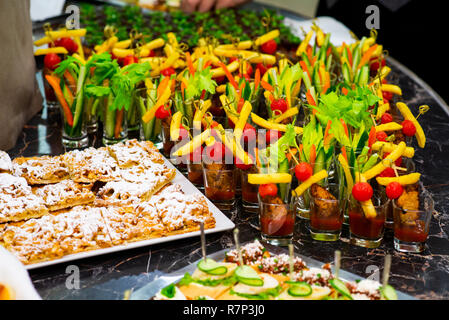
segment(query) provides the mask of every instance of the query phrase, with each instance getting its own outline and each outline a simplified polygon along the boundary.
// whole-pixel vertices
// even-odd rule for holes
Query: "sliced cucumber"
[[[341,294],[347,297],[352,300],[352,298],[351,294],[349,290],[344,283],[344,282],[338,279],[330,279],[329,282],[333,288]]]
[[[388,285],[385,286],[380,288],[381,296],[387,300],[396,300],[398,299],[397,294],[395,290],[392,286]]]
[[[208,274],[215,275],[221,275],[226,274],[228,270],[227,269],[226,267],[219,264],[215,261],[212,259],[208,259],[208,258],[205,260],[201,260],[198,264],[198,269]]]
[[[247,285],[252,286],[263,286],[264,282],[263,281],[255,270],[248,266],[241,266],[236,269],[235,274],[240,282]]]
[[[295,297],[303,297],[308,296],[312,294],[312,288],[308,283],[304,282],[292,282],[288,290],[288,294]]]

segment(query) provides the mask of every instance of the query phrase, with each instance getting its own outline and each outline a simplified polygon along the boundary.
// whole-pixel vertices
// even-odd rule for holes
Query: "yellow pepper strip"
[[[139,63],[141,63],[148,62],[150,65],[152,70],[160,69],[159,68],[166,60],[166,58],[164,57],[145,57],[147,58],[143,58],[139,59]]]
[[[174,47],[177,47],[179,45],[175,34],[172,32],[170,32],[165,35],[167,35],[167,39],[168,43]]]
[[[285,59],[280,59],[278,62],[279,68],[279,72],[281,75],[283,71],[288,65],[288,59],[284,58]]]
[[[249,156],[247,152],[245,152],[240,143],[236,143],[236,140],[234,139],[232,134],[226,132],[223,128],[221,124],[220,124],[215,128],[219,131],[217,132],[222,132],[224,133],[218,136],[221,141],[228,149],[232,151],[234,157],[238,158],[244,164],[253,164],[253,162]]]
[[[34,52],[35,57],[36,56],[41,55],[45,55],[49,53],[64,54],[68,54],[68,51],[63,47],[52,47],[54,48],[38,49]]]
[[[323,179],[325,179],[328,175],[327,171],[323,169],[310,177],[310,178],[300,184],[292,193],[293,196],[301,196],[311,185],[320,181]]]
[[[360,201],[360,205],[361,205],[363,212],[364,210],[365,217],[369,218],[373,218],[376,217],[377,214],[371,199],[370,199],[366,201]],[[356,174],[356,177],[358,177],[357,182],[367,182],[367,179],[364,174]]]
[[[269,68],[265,73],[262,78],[262,81],[268,82],[268,76],[271,74],[275,74],[279,73],[276,71],[278,71],[277,67],[271,67],[273,68]]]
[[[179,111],[172,116],[170,127],[170,137],[171,141],[176,141],[179,139],[180,131],[180,127],[183,114]]]
[[[77,53],[82,57],[82,60],[85,60],[84,51],[81,41],[80,37],[75,37],[74,40],[78,47],[77,49]]]
[[[415,137],[416,137],[418,144],[421,148],[424,148],[425,146],[426,141],[426,137],[423,130],[421,126],[414,116],[410,110],[407,105],[399,101],[396,105],[404,118],[404,119],[412,121],[416,129]]]
[[[101,54],[102,53],[111,51],[116,43],[118,42],[118,38],[116,36],[112,36],[106,40],[100,45],[96,51],[97,54]],[[129,50],[132,52],[130,54],[126,54],[128,55],[133,54],[133,50]],[[127,50],[125,49],[117,49],[120,50]],[[122,58],[121,56],[117,56],[117,57]],[[126,56],[122,56],[124,57]]]
[[[353,178],[351,174],[349,166],[346,160],[342,154],[340,153],[338,157],[338,160],[340,163],[344,172],[346,179],[347,187],[348,191],[352,191],[352,190],[354,183]]]
[[[79,60],[79,62],[80,60],[82,64],[84,64],[87,62],[77,53],[75,53],[71,56]],[[88,60],[91,58],[90,56]]]
[[[130,44],[131,46],[132,41],[131,39],[127,39],[127,40],[120,41],[116,43],[115,42],[114,48],[125,49],[129,48]]]
[[[315,31],[316,35],[316,41],[318,45],[319,46],[321,47],[323,45],[325,36],[321,28],[315,24],[313,24],[311,28]]]
[[[218,68],[211,69],[210,71],[212,75],[212,78],[216,78],[227,75],[222,67],[218,67]],[[234,61],[232,62],[226,66],[230,73],[234,72],[235,71],[239,68],[239,63],[238,61]]]
[[[377,120],[381,119],[381,118],[386,112],[390,110],[390,104],[388,103],[384,103],[380,101],[379,102],[379,106],[377,110],[376,118]]]
[[[382,80],[391,72],[391,68],[387,67],[389,66],[383,66],[380,73],[380,79]],[[375,76],[377,77],[370,83],[370,86],[374,86],[372,85],[376,84],[380,86],[381,84],[379,81],[379,77]]]
[[[146,49],[151,50],[162,47],[165,45],[165,40],[161,38],[157,38],[157,39],[151,41],[141,46],[141,48],[145,48]]]
[[[211,133],[211,129],[207,129],[199,135],[195,136],[194,138],[174,152],[173,155],[176,156],[182,156],[187,155],[191,153],[203,144],[209,137]]]
[[[250,114],[252,110],[252,106],[250,102],[246,101],[245,101],[242,107],[237,123],[235,124],[234,133],[235,138],[238,143],[243,134],[243,130]]]
[[[381,86],[381,90],[386,92],[390,92],[398,95],[402,95],[402,91],[400,87],[396,85],[390,84],[382,84]]]
[[[383,52],[383,47],[382,45],[378,45],[376,48],[376,50],[372,53],[371,58],[379,57]]]
[[[170,67],[179,59],[180,55],[178,52],[176,52],[169,57],[157,68],[152,70],[150,73],[151,76],[155,76],[159,75],[161,71],[169,67]]]
[[[417,183],[419,181],[421,174],[419,173],[411,173],[409,174],[397,177],[377,177],[376,179],[379,184],[385,186],[392,182],[398,182],[402,185],[409,185]]]
[[[152,107],[146,112],[142,118],[142,120],[146,123],[147,123],[154,118],[156,110],[161,106],[165,104],[168,100],[170,98],[171,92],[170,86],[167,86],[166,88],[153,107]]]
[[[288,173],[275,173],[271,174],[248,174],[248,182],[251,184],[255,184],[284,183],[290,183],[292,179],[292,175]]]
[[[406,143],[402,141],[401,141],[393,151],[382,161],[367,171],[363,174],[366,179],[368,180],[373,178],[379,174],[387,167],[384,163],[384,161],[389,164],[394,162],[400,157],[404,154],[406,147]]]
[[[201,130],[201,121],[204,115],[210,107],[211,105],[211,99],[204,101],[201,105],[196,111],[193,120],[193,128]]]
[[[274,65],[276,62],[276,57],[272,55],[266,54],[262,54],[254,52],[248,51],[244,51],[247,52],[247,53],[245,57],[248,62],[253,63],[261,63],[267,65]]]
[[[262,127],[267,129],[271,129],[279,131],[286,132],[287,128],[287,126],[286,125],[270,122],[258,116],[254,113],[251,113],[251,116],[254,123]],[[294,129],[296,134],[302,134],[303,130],[303,128],[295,126]]]
[[[257,38],[254,42],[256,46],[259,46],[265,43],[278,37],[279,37],[280,33],[278,29],[275,29]]]
[[[299,111],[297,107],[293,107],[295,108],[291,108],[286,111],[281,115],[278,117],[274,119],[274,123],[279,123],[285,119],[286,119],[295,115],[298,114]]]
[[[250,49],[252,46],[252,41],[250,40],[245,40],[247,41],[242,41],[237,44],[237,46],[236,46],[233,44],[228,44],[220,45],[215,48],[217,48],[221,50],[236,50],[234,49],[243,50]]]
[[[216,140],[215,140],[214,136],[210,136],[205,142],[205,145],[210,147],[214,145]]]
[[[302,77],[300,77],[294,87],[291,94],[292,97],[298,97],[300,90],[302,81]]]
[[[297,56],[301,56],[303,52],[305,52],[306,49],[314,33],[313,29],[312,31],[311,29],[307,34],[303,41],[302,41],[298,47],[296,54]]]
[[[362,53],[364,53],[375,43],[375,39],[371,37],[367,39],[366,39],[364,43],[363,42]]]
[[[46,36],[34,42],[34,45],[38,47],[52,42],[52,40],[55,40],[60,38],[69,37],[84,37],[86,34],[86,29],[76,29],[74,30],[65,30],[51,31],[49,32],[49,36]]]
[[[395,122],[390,122],[388,123],[382,124],[375,127],[376,128],[376,132],[385,131],[394,131],[401,130],[403,126]]]
[[[372,150],[377,151],[381,149],[385,152],[390,153],[398,146],[396,144],[382,141],[376,141],[372,146]],[[404,150],[403,156],[407,157],[408,158],[413,158],[414,156],[415,151],[413,147],[406,147],[405,152]]]
[[[216,87],[216,92],[219,93],[225,93],[226,89],[226,85],[220,85]]]

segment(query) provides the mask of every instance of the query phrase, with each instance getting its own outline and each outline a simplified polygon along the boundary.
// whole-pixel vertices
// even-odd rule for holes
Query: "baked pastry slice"
[[[87,183],[99,181],[107,182],[117,180],[119,176],[119,169],[117,161],[109,155],[109,153],[105,147],[97,149],[91,147],[83,150],[75,150],[65,153],[62,158],[69,168],[70,178],[76,182]]]
[[[30,264],[57,259],[70,254],[108,247],[112,245],[107,228],[101,213],[101,208],[78,206],[68,211],[60,213],[56,215],[48,215],[38,219],[32,219],[24,222],[8,224],[0,234],[0,244],[16,256],[19,260],[25,264]]]
[[[41,157],[20,157],[16,158],[12,161],[13,171],[14,175],[22,177],[26,179],[28,183],[32,185],[37,184],[47,184],[56,183],[69,178],[69,171],[62,160],[60,156],[43,156]]]
[[[65,180],[58,183],[33,188],[33,193],[43,199],[45,204],[50,211],[54,211],[72,207],[79,205],[83,205],[91,203],[95,200],[95,194],[91,190],[92,185],[77,183],[71,180]]]
[[[43,200],[39,197],[33,194],[30,187],[27,184],[24,178],[16,177],[6,173],[2,173],[0,176],[0,223],[25,220],[40,217],[47,214],[48,211],[44,204]]]
[[[215,226],[215,219],[209,209],[204,197],[200,195],[186,195],[182,190],[181,186],[177,184],[172,184],[167,186],[150,199],[151,204],[157,209],[159,218],[165,229],[165,236],[191,232],[199,230],[200,221],[204,222],[205,229],[214,228]]]
[[[0,173],[5,172],[11,172],[12,168],[12,163],[10,158],[8,154],[4,151],[0,150]]]
[[[141,142],[134,139],[125,142],[112,145],[107,147],[110,154],[117,161],[118,165],[122,168],[127,168],[138,165],[142,165],[149,166],[153,163],[164,163],[163,157],[160,153],[154,146],[151,142],[147,141],[143,141]]]

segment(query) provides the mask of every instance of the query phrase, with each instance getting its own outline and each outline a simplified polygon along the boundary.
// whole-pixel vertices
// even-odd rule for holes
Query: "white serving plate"
[[[130,243],[122,245],[113,246],[113,247],[77,253],[65,256],[59,259],[48,261],[27,265],[24,267],[29,270],[67,262],[101,255],[136,248],[148,246],[186,238],[195,237],[200,235],[200,231],[196,231],[183,234],[164,237]],[[208,199],[185,177],[170,163],[170,161],[164,158],[166,165],[170,168],[174,168],[177,170],[176,175],[172,182],[180,185],[186,194],[201,194],[206,200],[210,211],[212,212],[216,222],[215,228],[205,230],[206,234],[214,233],[229,230],[234,228],[235,224],[227,217]]]

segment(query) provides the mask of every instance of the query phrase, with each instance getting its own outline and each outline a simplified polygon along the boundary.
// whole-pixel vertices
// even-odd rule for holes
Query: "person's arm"
[[[251,1],[249,0],[182,0],[181,4],[181,8],[185,13],[191,13],[197,11],[201,12],[205,12],[209,11],[214,8],[219,9],[236,6]]]

